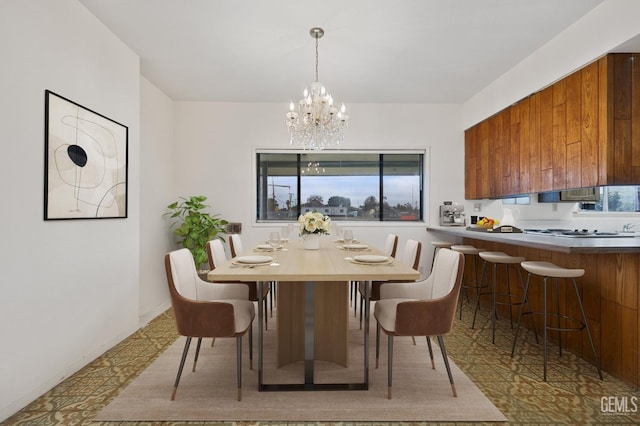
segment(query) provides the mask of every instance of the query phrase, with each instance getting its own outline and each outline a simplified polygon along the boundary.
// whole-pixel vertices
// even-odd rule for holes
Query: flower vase
[[[305,234],[303,237],[303,248],[307,250],[318,250],[320,247],[320,235],[318,234]]]

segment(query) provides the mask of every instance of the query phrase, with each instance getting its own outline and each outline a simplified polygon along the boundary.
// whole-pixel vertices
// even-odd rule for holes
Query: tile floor
[[[541,346],[536,344],[532,334],[526,332],[514,358],[510,357],[512,332],[506,319],[499,320],[495,346],[491,343],[490,318],[485,311],[475,330],[470,329],[472,309],[465,309],[462,321],[456,321],[453,332],[445,337],[449,355],[514,425],[566,424],[573,425],[602,424],[640,424],[640,412],[617,413],[614,405],[605,405],[606,411],[602,409],[601,398],[616,397],[610,401],[628,401],[630,411],[634,408],[632,402],[637,402],[640,411],[640,391],[606,374],[603,382],[599,379],[595,367],[566,352],[559,359],[554,351],[549,362],[548,382],[542,381]],[[92,422],[93,417],[105,406],[177,338],[171,310],[169,310],[66,380],[2,423],[7,426],[22,425],[77,425],[86,426],[199,425],[215,423],[189,422]]]

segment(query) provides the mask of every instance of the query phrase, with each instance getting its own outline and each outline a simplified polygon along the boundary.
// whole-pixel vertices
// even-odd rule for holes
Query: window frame
[[[410,221],[394,220],[370,220],[342,221],[338,219],[333,220],[344,223],[349,223],[349,226],[377,226],[384,227],[393,224],[393,226],[411,226],[422,225],[429,222],[430,211],[429,210],[429,203],[430,185],[431,181],[429,173],[430,167],[430,148],[425,148],[389,149],[368,149],[336,150],[308,151],[296,149],[282,149],[254,148],[252,155],[252,221],[255,226],[270,226],[289,223],[296,222],[297,218],[291,221],[281,220],[258,219],[258,199],[259,195],[258,186],[258,173],[257,154],[306,154],[313,153],[342,154],[418,154],[422,155],[422,196],[418,201],[421,207],[422,219]]]
[[[619,186],[640,187],[640,185],[605,185],[598,188],[602,190],[601,199],[603,199],[603,205],[607,210],[596,210],[584,208],[583,204],[592,204],[592,202],[578,202],[576,210],[573,213],[574,215],[585,216],[614,217],[630,217],[635,219],[640,216],[640,211],[624,211],[608,210],[608,192],[613,189]]]

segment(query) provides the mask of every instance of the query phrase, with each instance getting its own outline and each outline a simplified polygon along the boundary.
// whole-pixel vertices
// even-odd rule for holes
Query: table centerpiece
[[[303,248],[310,250],[316,250],[320,248],[320,235],[329,235],[329,231],[331,226],[331,221],[330,217],[314,210],[313,212],[308,212],[299,216],[298,220],[299,228],[299,234],[303,239]]]

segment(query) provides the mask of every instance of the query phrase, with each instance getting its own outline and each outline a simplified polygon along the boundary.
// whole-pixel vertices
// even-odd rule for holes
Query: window
[[[640,186],[606,186],[604,187],[600,187],[600,199],[595,204],[592,210],[606,212],[640,212]]]
[[[328,215],[336,220],[361,221],[423,221],[424,153],[323,152],[319,153],[259,152],[256,154],[257,174],[257,221],[295,221],[300,214],[315,210]]]
[[[502,200],[502,204],[509,204],[526,205],[530,205],[530,195],[520,195],[515,197],[503,198]]]

